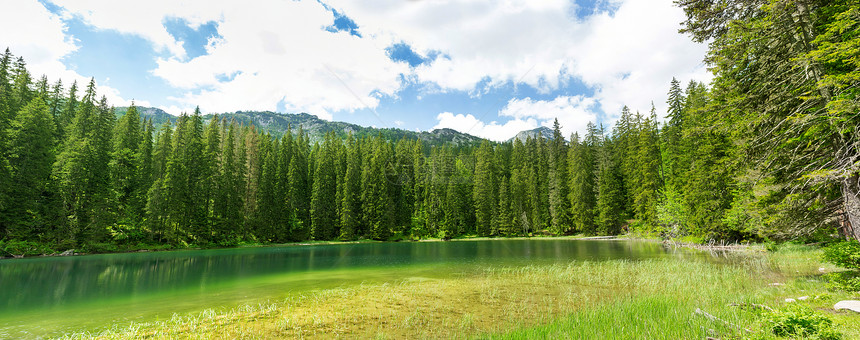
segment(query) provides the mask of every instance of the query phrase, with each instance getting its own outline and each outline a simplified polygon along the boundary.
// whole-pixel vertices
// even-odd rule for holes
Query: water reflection
[[[87,311],[96,312],[101,308],[117,308],[121,301],[146,301],[154,296],[171,296],[169,300],[159,300],[169,309],[180,303],[187,303],[192,310],[210,309],[211,297],[238,287],[247,291],[240,295],[255,295],[259,298],[273,298],[296,285],[297,280],[287,281],[284,277],[299,277],[309,282],[308,286],[336,285],[350,277],[350,272],[327,276],[319,273],[360,268],[378,268],[390,279],[398,279],[397,269],[409,266],[433,264],[453,270],[472,267],[541,264],[579,260],[640,259],[667,255],[667,250],[658,243],[626,241],[551,239],[381,243],[273,247],[101,255],[57,258],[38,258],[0,261],[0,325],[23,312],[37,313],[50,311],[57,314],[74,307],[87,306]],[[265,291],[259,288],[265,285],[276,288]],[[279,280],[260,280],[275,275]]]

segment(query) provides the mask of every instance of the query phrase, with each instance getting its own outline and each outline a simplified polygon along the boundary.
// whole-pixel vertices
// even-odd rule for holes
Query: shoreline
[[[445,240],[440,238],[430,238],[415,240],[404,239],[402,240],[389,240],[383,241],[366,239],[349,241],[339,241],[335,240],[325,241],[305,241],[282,243],[275,243],[265,244],[259,243],[241,244],[229,247],[203,247],[195,246],[171,248],[149,248],[131,249],[123,251],[107,252],[94,252],[90,253],[82,252],[78,252],[73,249],[66,250],[62,252],[29,256],[0,256],[0,261],[9,260],[57,257],[65,257],[95,255],[110,254],[122,254],[177,251],[233,249],[244,248],[282,247],[301,246],[332,245],[369,243],[390,243],[413,242],[443,242],[497,240],[554,239],[589,240],[644,240],[659,241],[655,239],[635,238],[626,235],[604,236],[593,236],[575,235],[555,236],[537,235],[535,236],[497,237],[475,236],[467,236]]]

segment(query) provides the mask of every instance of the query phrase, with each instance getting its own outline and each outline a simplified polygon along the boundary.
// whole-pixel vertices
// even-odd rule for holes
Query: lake
[[[315,290],[367,283],[392,282],[417,278],[442,278],[468,274],[488,268],[621,259],[633,260],[673,255],[659,243],[624,240],[581,240],[558,238],[543,239],[462,240],[446,242],[361,243],[321,245],[299,245],[209,250],[196,250],[0,260],[0,338],[35,338],[79,331],[93,331],[117,324],[126,324],[132,321],[164,320],[176,313],[198,312],[207,309],[222,309],[283,299],[293,294]]]

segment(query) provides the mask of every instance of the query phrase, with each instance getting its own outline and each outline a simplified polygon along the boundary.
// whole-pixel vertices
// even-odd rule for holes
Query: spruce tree
[[[135,207],[139,206],[135,194],[139,192],[140,180],[139,172],[140,160],[140,150],[142,135],[141,130],[141,119],[136,107],[133,102],[124,115],[118,121],[113,136],[112,160],[110,164],[112,185],[115,193],[119,216],[132,223],[139,219]]]
[[[550,221],[550,228],[553,233],[558,235],[568,232],[571,227],[570,214],[570,208],[568,180],[568,169],[567,165],[568,157],[568,147],[561,132],[559,122],[555,119],[553,127],[553,138],[549,143],[548,171],[547,176],[548,193]]]
[[[368,152],[369,157],[362,173],[362,208],[364,224],[368,226],[369,237],[376,240],[384,240],[389,239],[393,225],[393,209],[392,200],[388,194],[390,184],[385,177],[386,167],[390,156],[386,142],[382,140],[381,135],[372,139],[371,148]]]
[[[317,240],[327,240],[334,239],[339,233],[337,229],[337,214],[336,205],[331,203],[332,199],[336,197],[337,183],[336,175],[335,150],[335,136],[330,133],[326,135],[325,140],[316,156],[313,185],[311,195],[311,223],[312,237]]]
[[[488,141],[484,141],[476,152],[475,179],[472,196],[475,203],[476,227],[476,234],[482,236],[487,236],[495,233],[497,229],[493,222],[498,206],[496,199],[497,195],[495,191],[496,187],[496,172],[495,170],[493,148]]]
[[[662,184],[660,176],[660,152],[659,148],[656,109],[652,106],[650,118],[644,118],[640,123],[638,141],[639,147],[639,151],[636,156],[639,169],[638,173],[639,181],[639,187],[634,198],[636,218],[651,226],[656,225],[656,209],[658,198],[658,192]]]
[[[569,168],[571,219],[576,230],[588,234],[596,233],[595,223],[596,201],[596,186],[595,176],[597,172],[594,152],[598,139],[596,126],[589,122],[585,139],[581,143],[578,135],[574,134],[571,138],[570,160],[568,164]]]
[[[346,169],[344,174],[341,197],[340,206],[340,214],[339,219],[341,232],[339,238],[345,240],[352,240],[361,235],[360,225],[361,221],[361,180],[362,172],[361,153],[359,145],[351,133],[347,136],[346,149]]]
[[[307,137],[302,127],[299,128],[289,167],[289,177],[290,181],[289,190],[289,201],[291,205],[290,230],[290,234],[291,240],[297,241],[306,240],[310,237],[309,231],[310,225],[308,213],[309,212],[310,190],[308,175],[308,151]]]
[[[31,240],[48,231],[44,214],[47,213],[45,202],[50,193],[51,172],[55,157],[55,134],[53,121],[48,112],[48,108],[41,97],[37,97],[18,112],[7,133],[8,139],[7,149],[11,171],[11,185],[8,189],[8,194],[13,203],[0,210],[0,217],[6,226],[4,237],[21,240]]]
[[[146,207],[147,223],[151,232],[150,236],[153,241],[163,242],[165,239],[165,232],[167,228],[168,206],[168,194],[164,191],[166,178],[168,160],[172,158],[173,148],[173,130],[169,119],[161,127],[156,140],[156,144],[153,151],[152,184],[147,193],[147,202]]]
[[[244,162],[238,154],[239,135],[235,132],[239,128],[234,120],[229,125],[222,146],[222,159],[220,172],[218,176],[218,183],[213,205],[213,213],[215,221],[213,230],[214,241],[224,244],[233,244],[243,227],[243,202],[242,195],[244,187],[242,177],[242,169]]]
[[[614,146],[611,139],[605,137],[602,126],[598,130],[598,144],[596,148],[597,168],[596,184],[597,184],[596,214],[597,226],[597,233],[601,235],[614,235],[619,233],[623,218],[621,214],[624,204],[625,198],[621,189],[622,179],[620,167],[615,161],[613,156]]]

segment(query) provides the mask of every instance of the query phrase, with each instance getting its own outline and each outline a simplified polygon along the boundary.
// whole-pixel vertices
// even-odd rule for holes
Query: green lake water
[[[94,331],[115,325],[168,319],[175,313],[198,312],[207,309],[226,309],[243,305],[279,301],[290,295],[320,289],[424,278],[442,278],[473,273],[488,267],[505,267],[619,259],[642,259],[672,255],[660,243],[619,240],[514,239],[438,242],[363,243],[327,245],[296,245],[271,247],[116,254],[0,260],[0,338],[42,338],[80,331]]]

